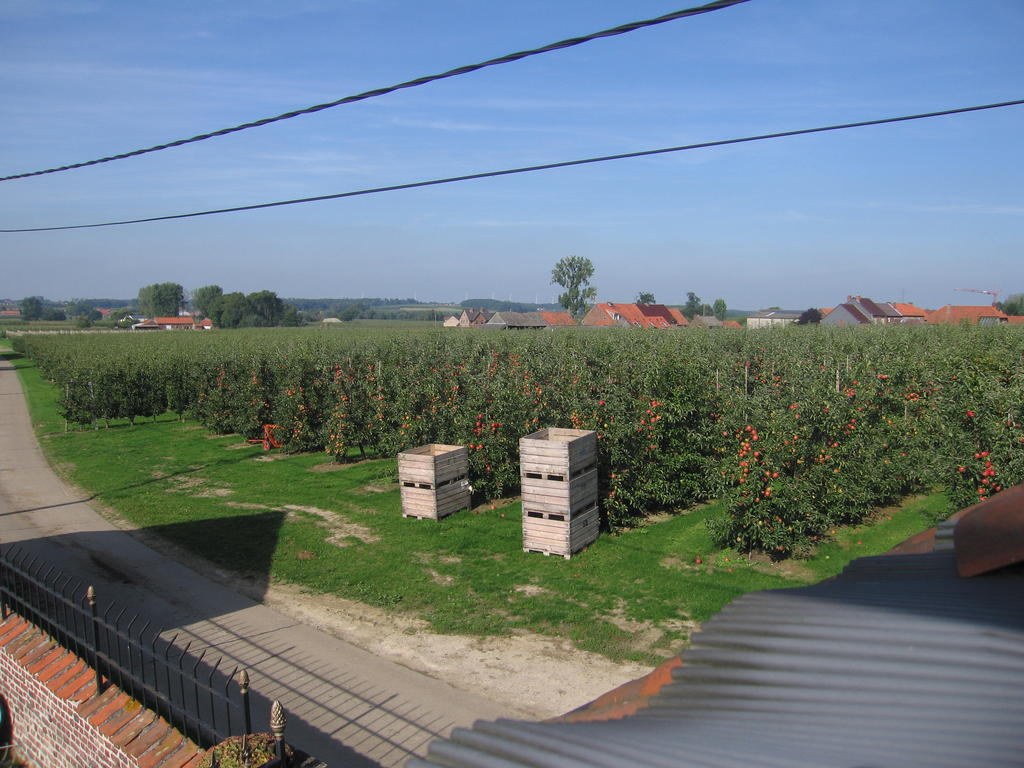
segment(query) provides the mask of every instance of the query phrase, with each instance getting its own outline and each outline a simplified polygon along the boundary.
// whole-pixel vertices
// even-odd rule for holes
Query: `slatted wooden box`
[[[549,555],[559,555],[567,559],[592,543],[598,538],[599,526],[598,506],[594,505],[589,509],[569,519],[558,519],[563,516],[529,511],[524,506],[523,519],[523,551]]]
[[[398,454],[398,470],[402,504],[403,516],[420,518],[439,519],[462,509],[469,509],[471,505],[471,490],[468,480],[468,452],[466,447],[438,444],[428,444]]]
[[[587,430],[547,428],[523,437],[520,442],[521,483],[524,509],[565,515],[569,518],[588,509],[596,503],[598,491],[596,462],[597,458],[596,432]]]
[[[570,479],[596,465],[597,453],[596,431],[561,428],[547,428],[520,438],[520,451],[521,471],[524,476],[540,475],[545,479]]]

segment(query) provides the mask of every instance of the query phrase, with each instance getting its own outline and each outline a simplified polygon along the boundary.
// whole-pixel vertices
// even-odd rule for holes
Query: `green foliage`
[[[195,289],[192,293],[191,300],[193,307],[206,317],[210,318],[220,298],[223,294],[222,288],[218,285],[209,285]]]
[[[585,314],[588,305],[597,295],[597,288],[590,285],[590,281],[594,274],[594,268],[592,262],[586,257],[571,255],[561,259],[552,270],[551,283],[561,285],[566,291],[558,297],[559,302],[574,318],[579,319]]]
[[[701,298],[692,291],[687,293],[687,300],[682,310],[682,312],[687,319],[691,319],[702,312],[703,304]]]
[[[252,589],[273,581],[290,583],[312,594],[327,593],[423,618],[435,632],[496,635],[537,632],[568,639],[581,649],[649,664],[678,651],[691,622],[703,621],[736,596],[753,590],[797,585],[836,574],[852,557],[881,552],[931,524],[945,506],[941,496],[913,499],[907,507],[874,513],[870,525],[831,528],[811,559],[782,568],[716,544],[707,525],[728,513],[723,503],[711,504],[641,522],[599,540],[570,561],[522,553],[521,505],[488,504],[434,523],[402,519],[394,458],[337,465],[321,453],[297,453],[269,462],[258,446],[247,446],[235,435],[219,438],[168,416],[131,428],[119,420],[109,429],[64,432],[51,399],[60,389],[45,384],[30,360],[11,354],[51,461],[67,470],[72,480],[135,525],[245,578]],[[338,341],[340,333],[255,332],[223,335],[218,354],[230,372],[244,378],[252,348],[304,349],[305,358],[294,369],[308,377],[278,382],[287,389],[326,376],[327,392],[334,388],[334,364],[360,348],[383,361],[383,347],[397,346],[465,358],[477,346],[451,342],[438,333],[378,334]],[[626,388],[600,407],[606,420],[621,408],[634,406],[665,440],[661,455],[633,458],[626,445],[614,453],[638,472],[655,463],[658,473],[644,476],[664,494],[673,494],[676,470],[703,484],[717,477],[717,460],[699,469],[708,447],[697,441],[671,442],[669,424],[701,419],[699,407],[691,413],[686,394],[712,372],[705,368],[677,381],[683,392],[673,399],[632,403]],[[201,352],[216,334],[154,334],[141,343],[150,358],[158,352],[168,365],[192,361],[198,366],[183,376],[196,376],[210,354]],[[560,383],[588,382],[587,365],[623,343],[618,333],[609,333],[568,371]],[[468,411],[481,459],[504,424]],[[530,353],[557,355],[561,364],[582,351],[574,344],[530,347]],[[106,351],[124,356],[143,334],[108,334],[104,339],[124,338]],[[474,361],[458,381],[475,409],[483,400],[473,388]],[[525,381],[517,396],[531,408],[542,380],[532,378],[529,392]],[[446,394],[443,376],[437,376],[422,403]],[[642,385],[665,388],[675,365]],[[641,449],[651,435],[635,433],[636,422],[624,424]],[[706,428],[708,445],[716,445],[716,424]],[[79,336],[94,356],[105,348]],[[482,365],[490,364],[489,345],[479,348]],[[645,355],[670,348],[674,343],[643,348]],[[393,393],[415,381],[410,376],[386,392]],[[432,420],[456,419],[440,407]],[[562,403],[552,388],[542,398]],[[418,419],[416,428],[426,433],[430,424]],[[305,404],[318,399],[307,387]],[[619,482],[623,494],[635,485]],[[622,617],[636,623],[621,629]],[[332,520],[345,530],[341,540]],[[626,338],[657,336],[638,332]]]
[[[810,308],[802,312],[797,321],[797,325],[817,324],[821,322],[822,316],[821,312],[816,308]]]
[[[258,733],[245,736],[248,759],[243,755],[242,736],[236,736],[228,739],[210,750],[199,759],[197,768],[209,768],[213,763],[213,756],[216,755],[219,768],[253,768],[263,765],[276,757],[276,743],[272,734],[268,733]],[[286,744],[285,747],[289,757],[293,754],[292,748]]]
[[[596,331],[576,334],[449,334],[439,331],[396,333],[252,331],[245,334],[132,334],[76,337],[26,336],[15,340],[60,387],[65,418],[84,424],[157,415],[167,408],[197,417],[212,430],[259,438],[264,424],[275,423],[287,451],[324,450],[341,462],[356,457],[390,456],[428,442],[469,445],[473,484],[481,498],[499,498],[519,492],[518,439],[547,425],[591,429],[598,435],[602,512],[610,528],[633,524],[651,511],[722,498],[725,510],[711,525],[717,541],[744,551],[764,550],[779,558],[807,551],[838,525],[857,523],[874,508],[927,488],[945,486],[956,509],[1024,480],[1023,376],[1024,336],[1017,327],[903,327],[832,329],[811,326],[781,335],[723,331],[709,334]]]
[[[1016,293],[1010,295],[1005,301],[1000,303],[1000,308],[1005,314],[1013,316],[1019,316],[1024,315],[1024,293]]]
[[[652,305],[657,303],[653,292],[641,292],[637,295],[635,303],[639,305]]]
[[[138,304],[142,313],[148,317],[176,317],[184,303],[184,289],[180,284],[169,282],[146,285],[138,291]]]
[[[712,313],[718,320],[723,321],[726,319],[727,313],[727,305],[723,298],[719,298],[714,301],[712,308]]]
[[[42,320],[43,312],[43,308],[42,297],[36,296],[31,296],[23,299],[20,304],[21,318],[26,321]]]

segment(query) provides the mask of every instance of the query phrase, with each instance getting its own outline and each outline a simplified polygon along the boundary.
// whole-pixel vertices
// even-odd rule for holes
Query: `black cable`
[[[772,139],[915,120],[1023,105],[1023,99],[985,105],[951,109],[919,114],[803,129],[657,149],[618,154],[458,176],[289,200],[179,214],[92,224],[16,229],[0,229],[0,233],[34,232],[92,228],[161,221],[252,210],[380,193],[494,177],[617,160]]]
[[[716,0],[705,5],[673,12],[656,18],[633,22],[590,34],[564,40],[541,47],[510,54],[475,64],[463,66],[438,74],[421,77],[392,86],[375,89],[329,102],[211,132],[150,147],[88,161],[43,170],[0,177],[0,182],[54,173],[115,161],[197,142],[284,120],[383,95],[399,90],[421,86],[435,81],[469,73],[492,66],[509,63],[540,54],[575,46],[601,38],[615,36],[679,19],[723,9],[749,0]]]

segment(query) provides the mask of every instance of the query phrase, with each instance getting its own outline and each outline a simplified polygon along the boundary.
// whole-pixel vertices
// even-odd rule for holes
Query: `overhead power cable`
[[[597,32],[552,43],[541,47],[509,54],[474,64],[462,66],[439,74],[420,77],[394,85],[375,89],[329,102],[304,108],[191,137],[88,161],[42,170],[0,177],[1,182],[60,172],[115,161],[185,145],[325,110],[331,108],[380,96],[390,93],[473,72],[489,67],[513,62],[533,56],[579,45],[602,38],[616,36],[683,18],[719,10],[750,0],[716,0],[707,4],[666,14],[655,18],[633,22]]]
[[[381,193],[495,177],[618,160],[628,159],[714,147],[894,123],[1024,105],[1024,99],[977,106],[949,109],[912,115],[802,129],[656,149],[609,155],[457,176],[295,199],[186,213],[90,224],[12,229],[0,229],[0,233],[34,232],[93,228],[145,223],[261,209]]]

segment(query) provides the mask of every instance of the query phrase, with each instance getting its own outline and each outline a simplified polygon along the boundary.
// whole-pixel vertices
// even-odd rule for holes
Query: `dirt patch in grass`
[[[292,505],[286,505],[281,508],[290,512],[304,512],[320,518],[318,523],[329,530],[331,534],[327,541],[337,546],[343,547],[351,544],[346,539],[350,537],[366,543],[373,543],[380,540],[379,536],[365,526],[350,521],[340,513],[308,506]]]
[[[203,429],[203,426],[198,424],[194,425],[189,425],[172,428],[172,431],[179,432],[195,431]]]
[[[258,462],[272,462],[288,458],[289,454],[279,453],[264,453],[253,458],[253,461]]]
[[[193,495],[193,498],[222,498],[230,495],[235,492],[228,488],[210,488]]]
[[[430,576],[433,582],[443,586],[452,586],[455,582],[455,578],[450,575],[442,574],[433,569],[426,569],[426,571]]]
[[[775,561],[765,553],[753,552],[747,555],[747,561],[758,571],[782,576],[786,578],[807,581],[813,581],[816,577],[812,570],[793,558],[781,561]]]
[[[352,490],[351,493],[359,495],[365,495],[389,492],[393,490],[397,487],[397,483],[389,485],[383,485],[379,483],[371,483]]]
[[[233,443],[223,447],[227,450],[239,450],[253,447],[253,444],[249,444],[248,442],[241,442],[239,443]]]
[[[519,584],[514,586],[513,590],[528,597],[531,597],[543,594],[551,594],[550,590],[534,584]]]
[[[698,623],[681,618],[664,620],[656,622],[640,621],[630,618],[626,614],[626,602],[620,599],[610,612],[603,614],[602,618],[629,635],[631,639],[629,645],[632,650],[656,654],[666,641],[671,641],[673,645],[678,642],[665,637],[666,632],[681,632],[689,634],[697,629]]]
[[[489,500],[471,509],[471,511],[478,514],[502,508],[514,503],[520,501],[521,497],[515,496],[513,497],[503,498],[499,499]]]
[[[702,563],[692,562],[686,562],[675,556],[670,556],[664,558],[659,561],[659,565],[664,568],[675,570],[698,570],[703,571],[707,568],[702,559]]]
[[[334,462],[326,462],[326,463],[314,465],[308,468],[308,471],[315,472],[330,472],[342,470],[347,468],[351,465]]]

